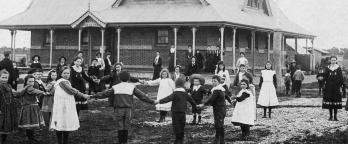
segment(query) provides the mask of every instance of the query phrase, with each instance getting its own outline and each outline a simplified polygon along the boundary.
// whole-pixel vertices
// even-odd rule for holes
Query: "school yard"
[[[294,144],[298,143],[333,144],[346,143],[348,140],[348,113],[344,110],[339,110],[338,118],[339,122],[328,121],[328,111],[321,109],[321,98],[317,93],[317,84],[314,76],[308,76],[303,87],[303,98],[297,98],[293,96],[286,97],[284,96],[279,97],[280,105],[278,108],[273,110],[272,118],[261,118],[263,111],[260,107],[257,111],[257,121],[255,126],[251,128],[251,135],[246,142],[240,139],[241,132],[240,128],[232,125],[230,121],[233,108],[228,105],[228,112],[225,121],[225,137],[226,143],[239,143],[243,144],[256,143],[264,143],[262,144],[277,143]],[[83,112],[81,118],[81,126],[79,130],[70,134],[70,142],[74,144],[108,144],[117,143],[117,132],[113,118],[113,109],[107,106],[107,99],[93,100],[89,102],[90,110]],[[155,122],[158,118],[158,113],[153,105],[146,104],[136,100],[135,103],[130,140],[130,144],[165,144],[172,143],[173,139],[171,122],[171,118],[167,117],[166,122],[160,125]],[[213,121],[212,108],[210,107],[203,111],[203,123],[195,126],[187,125],[185,129],[185,143],[202,144],[211,143],[214,138],[215,131],[213,127]],[[56,140],[55,133],[46,129],[37,131],[37,137],[42,143],[49,144],[55,144]],[[24,130],[19,132],[9,137],[9,143],[14,144],[24,144],[26,139]],[[137,86],[148,94],[154,99],[156,98],[157,87],[151,87]],[[187,118],[187,123],[191,122],[192,116],[188,109]],[[207,78],[208,84],[211,79]]]

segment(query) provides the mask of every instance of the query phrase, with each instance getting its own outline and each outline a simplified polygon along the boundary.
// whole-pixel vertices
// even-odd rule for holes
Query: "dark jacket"
[[[199,90],[194,91],[193,88],[193,84],[190,89],[188,91],[191,95],[193,99],[194,99],[197,104],[201,104],[203,99],[203,96],[208,93],[207,92],[203,87],[204,86],[199,86],[201,87],[197,89]]]
[[[195,102],[191,96],[189,96],[187,92],[185,92],[184,88],[178,88],[174,90],[174,92],[170,95],[164,98],[159,101],[160,104],[166,103],[172,101],[171,111],[176,112],[186,112],[187,106],[187,102],[189,102],[194,108],[196,107],[196,103]]]
[[[137,97],[141,100],[148,103],[152,104],[155,102],[154,101],[147,97],[147,95],[138,89],[133,85],[129,83],[125,82],[123,82],[116,85],[115,85],[111,88],[110,89],[103,92],[100,92],[94,95],[93,97],[103,98],[111,96],[115,98],[112,99],[114,100],[113,105],[114,108],[132,108],[134,103],[133,95]]]
[[[41,63],[32,63],[30,66],[31,69],[42,69]]]
[[[191,63],[193,62],[189,63],[187,67],[186,76],[192,76],[190,75],[194,74],[198,72],[198,64],[196,61],[194,65]]]
[[[225,100],[226,98],[231,104],[231,99],[227,96],[225,94],[225,89],[221,86],[223,85],[221,85],[214,87],[212,90],[212,94],[210,98],[203,104],[206,105],[210,105],[214,107],[222,107],[220,106],[224,107],[226,105]]]
[[[0,70],[5,69],[9,72],[9,78],[8,82],[10,83],[14,80],[16,79],[14,79],[13,70],[13,65],[11,60],[7,58],[4,58],[0,63]]]
[[[238,86],[239,82],[239,72],[237,73],[232,86]],[[250,80],[250,84],[254,83],[253,82],[253,77],[250,73],[246,72],[245,71],[244,76],[245,76]]]
[[[109,75],[111,72],[111,66],[108,61],[106,57],[104,60],[105,65],[104,74],[105,75]],[[110,59],[110,61],[111,61],[111,60]]]

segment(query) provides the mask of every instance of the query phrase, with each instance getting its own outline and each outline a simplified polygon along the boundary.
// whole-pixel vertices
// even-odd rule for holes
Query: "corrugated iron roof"
[[[166,24],[175,23],[212,23],[216,22],[227,23],[234,25],[239,25],[266,29],[283,31],[294,34],[309,36],[314,36],[312,34],[288,19],[272,0],[269,0],[268,4],[272,14],[270,16],[256,10],[246,8],[245,5],[246,0],[203,0],[175,0],[121,0],[118,7],[112,7],[116,0],[34,0],[27,10],[10,18],[0,22],[0,28],[6,28],[18,26],[53,26],[58,25],[71,26],[71,24],[79,19],[84,14],[88,11],[90,1],[90,10],[98,19],[107,24],[148,23],[162,23]]]

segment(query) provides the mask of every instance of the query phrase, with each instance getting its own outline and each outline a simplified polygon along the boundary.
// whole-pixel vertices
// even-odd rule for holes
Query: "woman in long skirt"
[[[335,56],[331,56],[330,58],[331,64],[327,67],[325,68],[324,81],[325,85],[324,88],[324,92],[322,108],[325,109],[329,109],[330,116],[329,118],[330,122],[331,120],[338,121],[337,116],[337,111],[338,109],[342,109],[342,96],[340,90],[340,89],[343,84],[343,80],[342,71],[338,64],[337,63],[337,57]]]

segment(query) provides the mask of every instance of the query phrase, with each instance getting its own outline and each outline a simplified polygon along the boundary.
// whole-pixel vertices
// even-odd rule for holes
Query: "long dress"
[[[219,75],[217,76],[224,77],[222,76],[226,77],[224,84],[226,84],[228,88],[230,88],[231,82],[230,76],[228,70],[222,71],[221,69],[219,72],[215,71],[215,75]]]
[[[7,83],[1,83],[0,86],[0,108],[1,112],[0,119],[0,134],[8,134],[14,132],[18,128],[18,124],[17,109],[14,99],[11,86]]]
[[[156,85],[159,85],[157,96],[157,100],[160,100],[168,96],[173,93],[174,89],[175,89],[175,85],[174,81],[170,78],[166,78],[162,79],[161,78],[154,80],[146,82],[149,83],[147,84],[152,86]],[[169,103],[161,104],[157,104],[156,106],[156,110],[163,111],[169,111],[171,110],[171,106],[172,102],[167,102]]]
[[[69,81],[62,78],[56,82],[54,86],[55,90],[54,95],[54,103],[53,105],[52,116],[50,125],[50,129],[52,129],[60,131],[73,131],[77,130],[80,126],[76,108],[74,95],[67,93],[62,87],[60,83],[67,83],[66,85],[72,89],[71,85]],[[76,91],[78,90],[75,90],[78,96],[82,94]]]
[[[19,127],[21,128],[30,129],[40,128],[41,126],[45,126],[45,124],[43,116],[38,104],[38,96],[42,95],[45,93],[44,92],[34,88],[31,86],[25,89],[21,95],[22,101],[22,107],[20,111],[19,123]]]
[[[325,109],[342,109],[342,96],[340,90],[341,87],[343,83],[343,77],[341,68],[337,65],[333,66],[335,67],[327,67],[325,68],[324,81],[325,82],[324,91],[323,101],[322,108]]]
[[[274,79],[275,71],[271,70],[263,70],[261,71],[262,77],[262,82],[260,91],[258,100],[258,104],[265,107],[271,107],[279,105],[278,99],[276,93],[276,91],[274,83]]]
[[[255,124],[256,116],[256,109],[255,98],[253,94],[254,93],[250,91],[252,90],[245,89],[243,90],[242,90],[238,93],[237,97],[241,97],[243,93],[245,93],[249,94],[249,97],[248,97],[242,101],[237,103],[233,112],[232,119],[233,120],[231,120],[234,125],[237,125],[244,124],[252,126]]]
[[[78,90],[79,92],[84,93],[86,92],[86,87],[85,80],[91,83],[93,83],[93,81],[85,72],[83,67],[81,67],[81,70],[75,70],[72,66],[71,69],[71,73],[70,80],[72,87]],[[77,109],[82,110],[87,110],[88,108],[87,100],[83,98],[76,96],[75,97]]]

